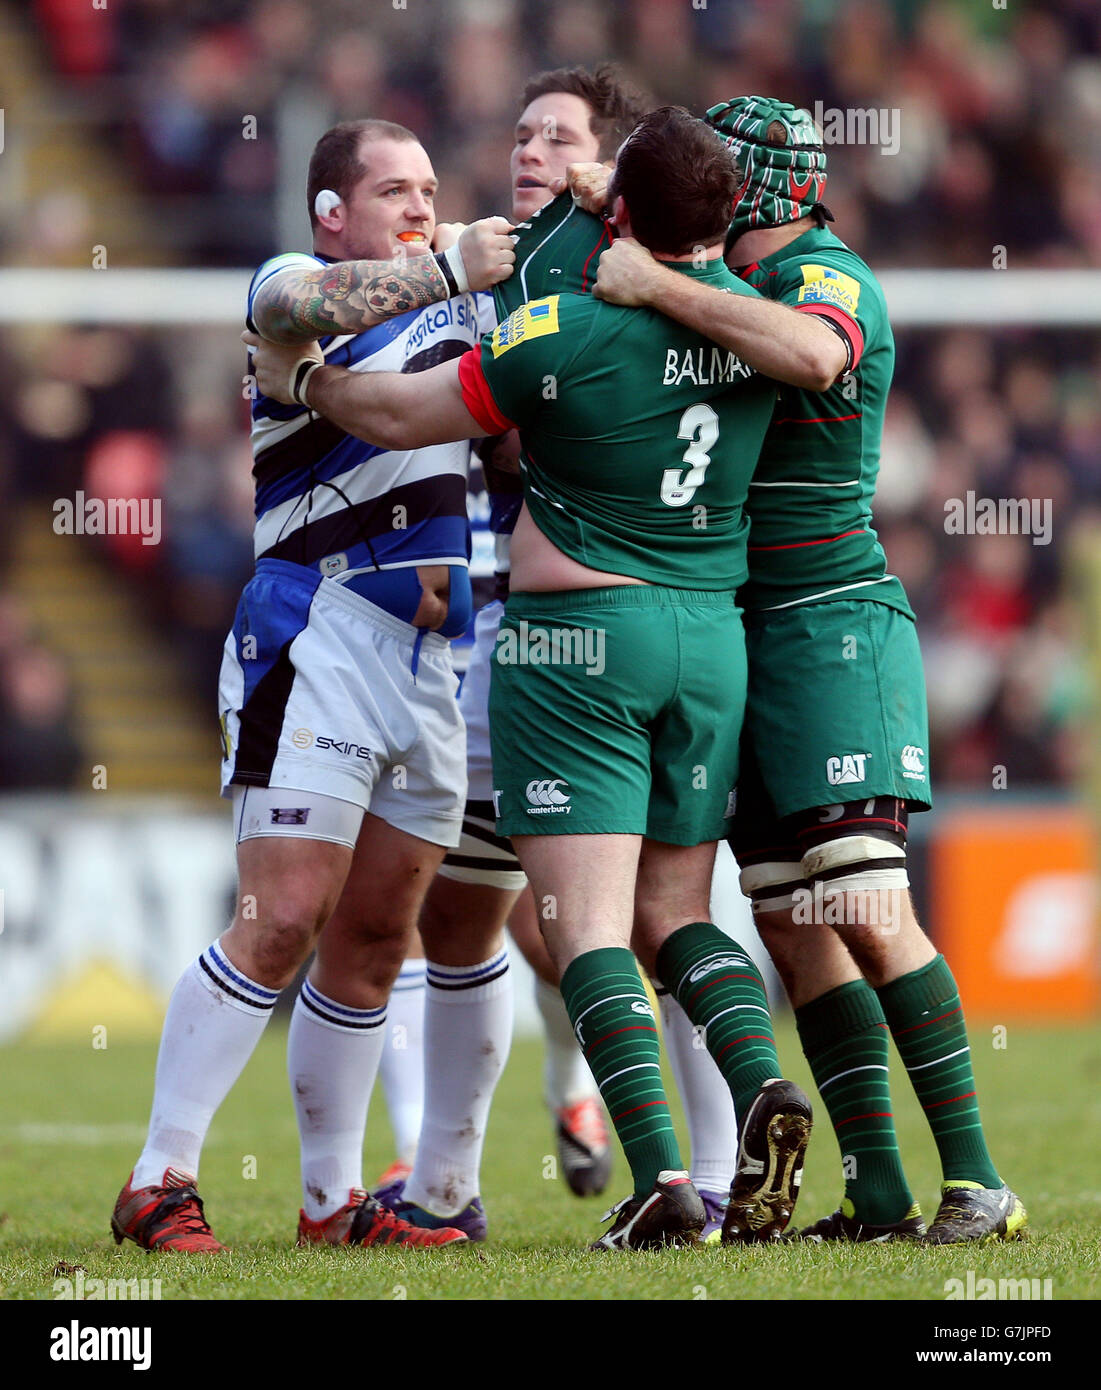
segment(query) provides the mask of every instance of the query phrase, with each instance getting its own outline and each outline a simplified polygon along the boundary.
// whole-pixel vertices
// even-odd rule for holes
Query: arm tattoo
[[[389,261],[365,260],[337,263],[301,273],[292,270],[273,275],[258,291],[251,314],[261,335],[276,343],[299,343],[331,334],[358,333],[392,316],[446,299],[449,291],[443,273],[431,253]]]

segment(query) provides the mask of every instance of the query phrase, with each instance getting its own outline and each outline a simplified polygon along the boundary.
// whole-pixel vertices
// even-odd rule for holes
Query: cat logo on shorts
[[[830,785],[855,784],[862,783],[866,779],[865,762],[873,756],[869,753],[861,753],[830,757],[826,762],[826,772],[827,780]]]
[[[531,780],[525,789],[525,795],[529,803],[527,814],[568,813],[572,809],[569,805],[570,794],[558,789],[569,784],[563,779],[550,779],[544,778]]]

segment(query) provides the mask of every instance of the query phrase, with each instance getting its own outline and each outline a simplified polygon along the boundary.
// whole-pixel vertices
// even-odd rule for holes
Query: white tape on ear
[[[331,214],[335,208],[341,204],[342,200],[338,194],[330,189],[321,189],[317,194],[314,201],[314,211],[316,216],[325,216]]]

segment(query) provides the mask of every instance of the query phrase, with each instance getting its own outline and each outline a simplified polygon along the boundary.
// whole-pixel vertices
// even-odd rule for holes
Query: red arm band
[[[516,427],[514,423],[501,413],[495,402],[481,365],[481,343],[459,358],[458,376],[464,405],[485,431],[486,435],[497,435]]]
[[[859,364],[864,348],[864,338],[858,323],[847,313],[837,306],[819,303],[796,306],[797,312],[810,313],[828,320],[838,328],[849,343],[852,357],[848,370],[853,370]]]

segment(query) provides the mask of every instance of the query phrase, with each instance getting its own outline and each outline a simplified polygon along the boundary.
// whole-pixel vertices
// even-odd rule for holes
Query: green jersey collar
[[[726,265],[724,259],[720,256],[706,262],[703,266],[696,266],[690,261],[679,261],[675,262],[662,260],[658,262],[662,266],[699,280],[728,280],[732,277],[736,278],[735,274]]]
[[[822,248],[833,249],[847,249],[844,243],[827,228],[811,227],[799,236],[764,258],[738,267],[731,272],[740,278],[747,272],[759,269],[770,269],[787,260],[814,253]]]

